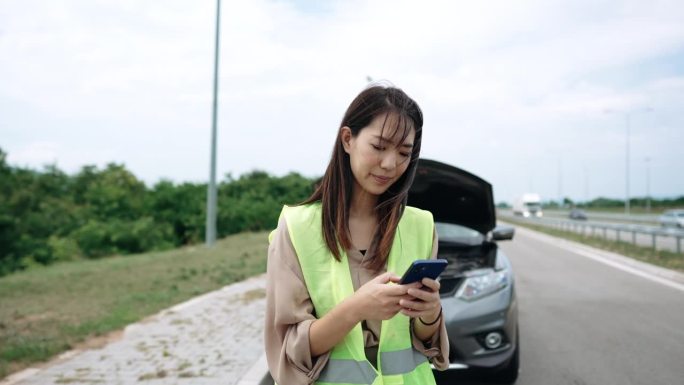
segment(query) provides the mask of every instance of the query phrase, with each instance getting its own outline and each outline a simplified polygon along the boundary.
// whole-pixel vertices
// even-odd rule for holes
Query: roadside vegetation
[[[565,231],[523,221],[510,217],[501,218],[506,222],[558,237],[581,243],[604,250],[610,251],[648,263],[666,268],[684,272],[684,255],[673,252],[662,250],[655,250],[650,247],[638,246],[631,243],[622,241],[606,240],[602,238],[588,235],[584,235],[568,231]]]
[[[542,206],[544,210],[568,210],[574,207],[583,209],[589,212],[596,212],[622,214],[625,212],[625,201],[623,200],[600,197],[587,201],[574,201],[567,197],[560,201],[551,200],[542,202]],[[684,209],[684,196],[680,196],[673,198],[658,198],[635,197],[630,199],[630,214],[635,215],[647,214],[654,215],[658,215],[666,210],[675,209]],[[500,209],[510,209],[511,205],[507,202],[501,201],[496,206]]]
[[[624,213],[625,204],[624,200],[603,197],[599,197],[588,201],[574,201],[569,198],[564,198],[562,202],[556,201],[548,201],[543,203],[543,209],[556,209],[576,207],[586,209],[590,211],[597,211],[615,213],[619,214]],[[630,212],[633,214],[658,214],[667,209],[684,208],[684,196],[672,198],[658,198],[636,197],[630,198]],[[650,210],[646,209],[650,206]]]
[[[315,180],[293,173],[278,178],[257,170],[235,178],[229,173],[218,185],[217,245],[211,249],[204,248],[207,185],[199,183],[175,183],[163,180],[149,187],[120,164],[109,164],[105,167],[85,166],[73,175],[67,175],[55,165],[47,165],[40,171],[9,165],[6,161],[7,154],[0,149],[0,378],[85,343],[89,345],[107,339],[127,325],[188,299],[265,271],[268,232],[275,227],[282,205],[300,202],[310,195]]]
[[[196,296],[265,272],[268,232],[247,232],[226,237],[218,242],[210,250],[202,245],[184,247],[173,250],[99,259],[56,263],[42,267],[35,267],[0,278],[0,379],[11,373],[45,360],[88,341],[91,345],[99,336],[105,341],[108,334],[155,313]]]
[[[6,154],[0,148],[0,276],[23,270],[36,265],[46,266],[56,262],[104,258],[109,256],[166,250],[199,243],[204,240],[207,184],[176,183],[164,179],[149,188],[122,165],[111,163],[101,170],[95,166],[85,166],[74,175],[68,175],[54,165],[49,165],[38,171],[6,164]],[[282,204],[300,202],[311,194],[313,180],[294,173],[281,177],[275,177],[261,171],[253,171],[237,178],[227,175],[218,185],[218,238],[245,231],[271,230],[275,226]]]

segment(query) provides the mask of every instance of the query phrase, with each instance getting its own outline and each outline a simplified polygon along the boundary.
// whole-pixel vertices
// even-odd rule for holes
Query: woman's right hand
[[[421,286],[420,282],[407,285],[401,285],[397,284],[401,278],[390,272],[386,272],[369,281],[358,289],[351,298],[354,302],[355,312],[359,322],[363,320],[386,320],[395,316],[402,308],[399,303],[401,299],[409,299],[413,298],[407,294],[409,288],[413,287],[417,288]]]

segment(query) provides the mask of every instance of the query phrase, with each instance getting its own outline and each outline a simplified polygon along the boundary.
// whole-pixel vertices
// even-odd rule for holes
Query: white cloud
[[[280,174],[294,169],[310,176],[322,172],[328,159],[334,133],[347,104],[365,84],[365,77],[388,79],[414,97],[426,112],[425,154],[462,165],[492,181],[503,200],[533,186],[546,196],[557,196],[559,158],[570,176],[589,163],[597,173],[589,180],[604,180],[623,162],[619,148],[622,126],[601,111],[652,107],[660,136],[642,141],[646,152],[663,154],[661,163],[653,162],[654,174],[683,167],[674,144],[682,138],[682,70],[642,72],[642,64],[668,58],[684,61],[684,4],[678,1],[525,1],[458,2],[448,1],[336,1],[322,11],[285,1],[223,1],[220,82],[219,174],[244,172],[256,167]],[[179,180],[205,180],[207,171],[213,56],[215,1],[155,1],[41,2],[36,0],[5,4],[0,12],[0,57],[12,59],[0,61],[0,99],[30,107],[14,111],[0,105],[0,129],[11,160],[32,143],[50,138],[55,158],[71,167],[108,160],[124,162],[149,183],[164,176]],[[663,180],[661,193],[673,195],[684,191],[684,182]],[[634,75],[631,83],[604,80],[615,69]],[[590,189],[593,194],[620,196],[620,188],[609,185]],[[568,193],[582,195],[584,189],[567,188]],[[585,158],[575,162],[578,148]]]
[[[8,159],[9,163],[20,165],[43,165],[57,163],[58,157],[60,150],[60,144],[52,142],[39,141],[37,142],[32,142],[12,153],[8,154]]]

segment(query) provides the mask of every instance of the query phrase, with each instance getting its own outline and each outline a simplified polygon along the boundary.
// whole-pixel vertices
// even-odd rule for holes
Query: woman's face
[[[403,142],[399,143],[402,135],[401,129],[394,132],[396,115],[390,115],[385,123],[386,115],[378,115],[368,126],[361,129],[357,136],[353,138],[350,127],[342,127],[342,140],[345,151],[349,154],[351,167],[356,183],[355,188],[360,189],[367,193],[378,196],[383,193],[402,176],[409,166],[415,135],[415,129],[411,128],[409,133]],[[383,130],[383,123],[385,124],[384,137],[380,137]]]

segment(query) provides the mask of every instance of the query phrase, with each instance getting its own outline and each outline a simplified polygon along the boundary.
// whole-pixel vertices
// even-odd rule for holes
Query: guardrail
[[[584,210],[589,220],[597,221],[616,222],[640,224],[645,224],[658,225],[660,214],[635,214],[627,215],[623,213],[617,213],[598,211],[588,209]],[[543,209],[544,217],[561,218],[568,219],[569,209]],[[500,214],[513,215],[512,210],[504,209],[497,209]]]
[[[684,231],[676,229],[639,225],[608,223],[603,223],[588,221],[583,221],[567,220],[552,218],[524,218],[520,216],[516,216],[503,214],[498,217],[504,220],[508,218],[514,221],[523,222],[554,228],[564,231],[572,232],[584,235],[597,236],[607,240],[625,241],[629,242],[629,237],[634,245],[646,246],[650,245],[654,249],[675,251],[677,253],[682,253],[682,240],[684,237]]]
[[[612,213],[588,210],[584,210],[589,220],[594,220],[612,222],[628,222],[644,224],[658,224],[659,215],[655,214],[637,214],[627,215],[620,213]],[[548,216],[568,218],[569,210],[544,210],[544,215]]]

